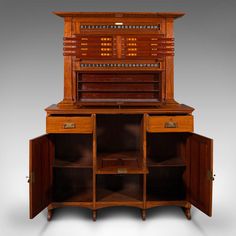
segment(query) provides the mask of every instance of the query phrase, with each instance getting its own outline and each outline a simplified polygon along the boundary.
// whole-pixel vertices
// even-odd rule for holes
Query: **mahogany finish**
[[[178,206],[182,208],[187,219],[191,218],[190,209],[192,204],[210,217],[212,213],[213,143],[211,139],[193,133],[194,127],[193,108],[177,102],[174,98],[174,35],[173,24],[175,19],[184,15],[183,13],[87,12],[56,12],[55,14],[64,18],[64,46],[63,50],[64,62],[64,97],[62,101],[47,108],[46,129],[47,134],[37,138],[30,140],[30,166],[29,170],[30,206],[30,218],[33,218],[45,208],[48,207],[48,220],[52,219],[55,208],[71,206],[76,207],[85,207],[92,210],[92,219],[96,221],[98,209],[114,206],[130,206],[140,208],[141,217],[144,221],[147,215],[146,210],[153,207],[164,206]]]

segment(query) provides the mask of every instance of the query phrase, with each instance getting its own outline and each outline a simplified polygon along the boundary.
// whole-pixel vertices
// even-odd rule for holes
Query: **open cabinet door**
[[[51,179],[52,181],[51,174],[51,144],[49,140],[49,135],[44,135],[31,140],[30,139],[29,145],[30,143],[29,175],[29,179],[30,205],[30,219],[32,219],[46,207],[49,205],[51,197],[51,186],[52,188]]]
[[[213,140],[196,134],[192,134],[189,138],[189,142],[190,162],[189,161],[190,168],[190,172],[189,195],[189,199],[192,204],[210,217],[212,214],[212,187],[213,175],[212,177],[213,169]]]

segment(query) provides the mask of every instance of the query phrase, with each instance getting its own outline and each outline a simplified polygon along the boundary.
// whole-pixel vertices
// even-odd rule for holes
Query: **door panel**
[[[188,142],[189,148],[189,154],[190,159],[189,162],[190,168],[190,172],[189,193],[188,194],[190,202],[196,207],[209,216],[213,215],[212,214],[212,183],[213,161],[213,140],[196,134],[192,134],[189,138]]]
[[[51,175],[52,149],[52,145],[49,139],[49,135],[44,135],[31,140],[30,139],[29,145],[30,145],[29,174],[29,179],[30,201],[30,219],[32,219],[46,207],[49,205],[51,197],[52,181]]]

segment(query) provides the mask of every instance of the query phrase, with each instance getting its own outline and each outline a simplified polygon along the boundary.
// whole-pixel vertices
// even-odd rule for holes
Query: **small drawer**
[[[147,131],[150,132],[193,132],[193,116],[191,115],[188,115],[184,116],[149,116],[148,118]]]
[[[91,117],[62,117],[48,116],[46,120],[46,129],[47,133],[92,133],[93,131],[93,118]]]

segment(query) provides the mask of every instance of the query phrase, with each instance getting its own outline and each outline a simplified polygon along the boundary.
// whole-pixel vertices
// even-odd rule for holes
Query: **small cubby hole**
[[[97,115],[97,154],[98,167],[102,169],[116,167],[133,168],[131,167],[137,168],[142,167],[143,160],[143,156],[141,151],[142,141],[141,137],[142,135],[142,115]]]
[[[54,168],[53,173],[53,201],[58,202],[91,202],[92,200],[92,194],[93,190],[92,181],[93,177],[92,176],[92,169],[88,169],[82,168],[84,169],[72,168]]]
[[[92,202],[92,182],[93,178],[92,171],[92,134],[53,134],[51,138],[54,149],[53,168],[53,190],[52,195],[53,201],[58,202],[76,202],[74,201],[83,202]]]
[[[186,200],[186,179],[187,164],[187,141],[188,133],[147,133],[147,161],[149,169],[149,173],[147,176],[147,201],[174,200]]]
[[[92,144],[93,138],[91,134],[55,134],[53,137],[53,141],[55,149],[54,167],[55,166],[62,165],[60,166],[68,167],[72,166],[79,167],[91,167],[92,169],[92,149],[93,151]]]
[[[133,175],[135,174],[127,175],[109,175],[105,174],[107,175],[97,175],[96,190],[96,200],[101,202],[105,202],[124,201],[124,202],[131,201],[129,202],[138,201],[143,201],[143,175],[141,174],[137,175],[139,174]]]

